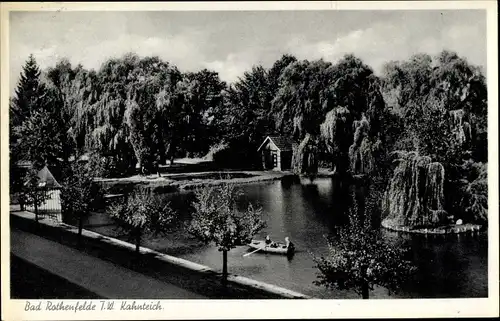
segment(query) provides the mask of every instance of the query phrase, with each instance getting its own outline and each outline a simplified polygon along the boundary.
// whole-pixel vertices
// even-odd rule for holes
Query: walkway
[[[11,229],[11,253],[24,260],[48,271],[90,291],[101,297],[111,299],[201,299],[205,297],[178,287],[113,264],[52,241],[15,229]]]
[[[104,299],[85,289],[47,271],[12,254],[10,256],[10,266],[11,270],[16,272],[11,274],[10,285],[10,291],[11,299],[19,299],[23,300],[40,299],[44,300],[59,299],[73,299],[77,300],[88,299]]]

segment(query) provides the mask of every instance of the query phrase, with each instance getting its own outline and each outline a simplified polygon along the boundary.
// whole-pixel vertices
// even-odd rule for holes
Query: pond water
[[[241,275],[287,288],[319,298],[359,298],[354,292],[333,290],[313,285],[317,273],[312,257],[328,253],[325,236],[330,233],[335,225],[343,220],[348,195],[331,179],[320,178],[311,183],[308,179],[300,180],[287,180],[245,185],[240,186],[244,194],[240,204],[251,202],[262,207],[267,226],[256,238],[264,238],[268,233],[273,240],[282,241],[288,235],[297,247],[297,252],[291,260],[279,255],[257,253],[243,257],[250,250],[245,246],[239,247],[228,252],[228,268],[230,273]],[[440,298],[487,297],[487,234],[438,236],[405,235],[380,229],[381,236],[393,242],[395,247],[405,242],[411,244],[414,264],[419,268],[413,283],[398,294],[389,294],[385,288],[377,288],[370,293],[370,298]],[[215,246],[201,244],[191,239],[182,230],[165,237],[152,237],[144,241],[144,245],[169,254],[177,256],[221,270],[222,255]],[[89,218],[85,228],[101,233],[126,239],[115,230],[112,223],[105,213],[96,213]],[[187,206],[190,197],[190,193],[164,194],[179,207]]]

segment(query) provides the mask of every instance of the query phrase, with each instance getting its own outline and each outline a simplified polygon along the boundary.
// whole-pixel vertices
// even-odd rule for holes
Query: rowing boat
[[[248,246],[256,250],[258,249],[263,252],[278,254],[290,255],[294,253],[294,248],[293,246],[289,247],[282,243],[276,242],[271,243],[273,244],[267,245],[265,241],[266,240],[252,240],[252,242],[248,244]]]

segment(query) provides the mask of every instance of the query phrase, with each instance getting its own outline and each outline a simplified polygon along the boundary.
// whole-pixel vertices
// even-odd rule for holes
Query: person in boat
[[[285,247],[287,250],[287,255],[290,259],[294,254],[295,250],[295,248],[294,244],[290,241],[289,237],[285,237]]]
[[[289,237],[285,237],[285,247],[288,249],[292,250],[294,249],[294,245],[293,244],[290,240]]]
[[[265,245],[266,247],[277,248],[279,245],[275,242],[271,240],[269,235],[266,236]]]

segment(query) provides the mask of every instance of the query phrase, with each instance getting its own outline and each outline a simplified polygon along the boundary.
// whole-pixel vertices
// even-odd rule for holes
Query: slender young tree
[[[238,209],[236,202],[241,192],[235,188],[233,184],[224,183],[216,186],[200,189],[195,192],[196,198],[194,205],[194,211],[190,229],[191,234],[206,243],[214,243],[223,254],[223,285],[226,285],[228,273],[227,266],[227,252],[240,245],[249,243],[254,235],[265,227],[265,223],[262,219],[262,208],[255,208],[250,203],[246,210],[242,211]]]
[[[99,186],[93,183],[93,170],[87,166],[76,162],[70,165],[69,171],[62,182],[61,203],[64,214],[76,219],[78,222],[78,242],[80,245],[83,226],[83,222],[95,205],[100,196]]]
[[[140,245],[144,234],[157,234],[168,233],[175,225],[178,221],[178,213],[171,208],[169,203],[147,191],[142,189],[133,192],[128,196],[126,202],[116,203],[110,207],[110,215],[117,220],[121,228],[127,232],[135,241],[135,250],[138,255],[140,252]]]
[[[391,291],[398,291],[404,283],[408,281],[415,268],[405,257],[409,248],[399,247],[389,244],[374,233],[367,215],[359,216],[355,199],[354,204],[350,210],[349,216],[350,222],[347,227],[341,228],[336,236],[328,239],[329,255],[314,259],[319,272],[318,279],[314,284],[342,290],[353,290],[364,299],[369,299],[369,293],[376,285],[385,287]],[[370,206],[366,206],[370,210],[374,209]],[[366,202],[370,205],[375,202]]]
[[[24,179],[23,189],[24,201],[26,205],[33,205],[35,214],[35,219],[38,224],[39,221],[39,207],[47,200],[49,196],[45,187],[41,181],[40,183],[40,178],[36,169],[32,167],[28,170]]]

